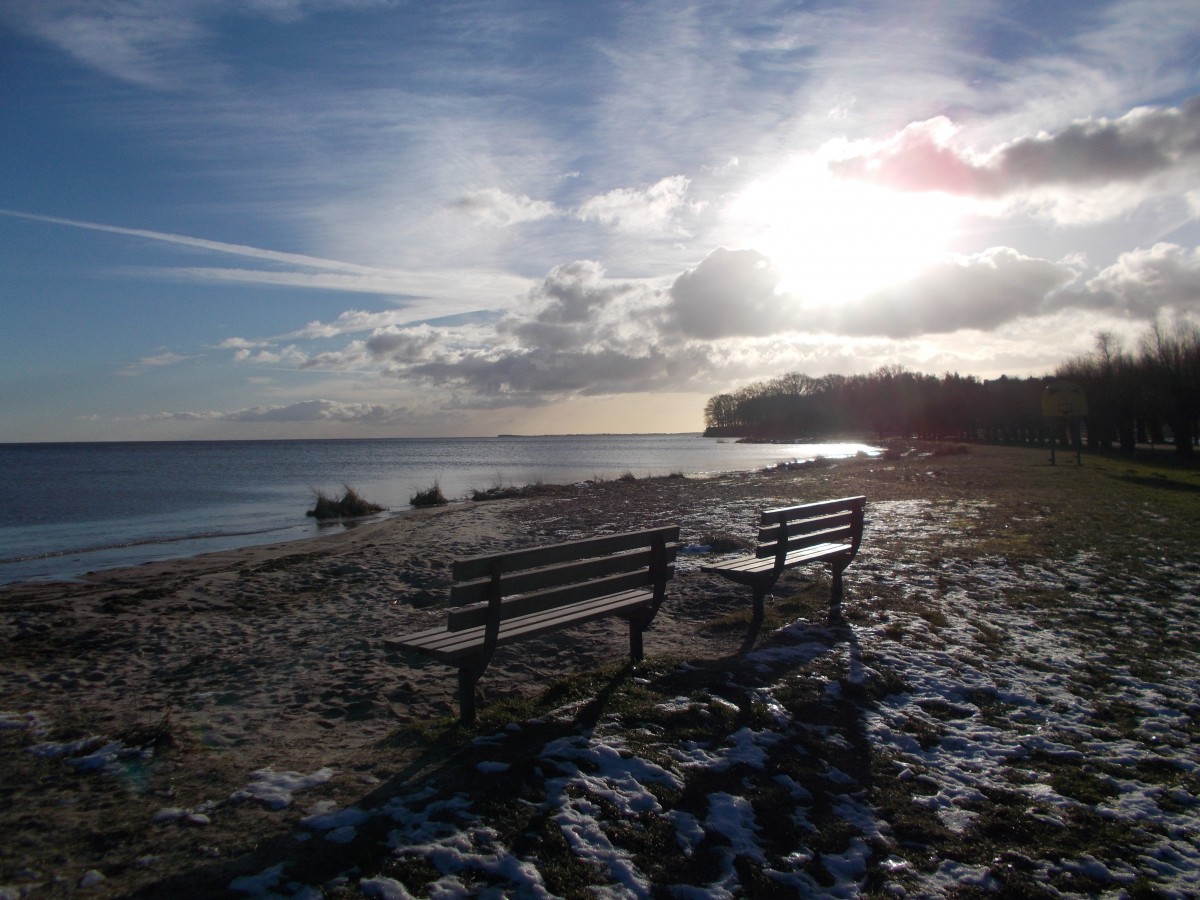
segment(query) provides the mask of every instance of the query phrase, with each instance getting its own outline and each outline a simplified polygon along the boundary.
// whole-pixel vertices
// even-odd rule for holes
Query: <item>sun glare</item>
[[[729,224],[735,229],[742,247],[755,249],[767,256],[783,277],[778,290],[795,295],[807,305],[832,305],[908,279],[946,254],[962,212],[956,199],[937,194],[906,193],[864,182],[834,177],[819,158],[792,164],[749,185],[729,205]]]

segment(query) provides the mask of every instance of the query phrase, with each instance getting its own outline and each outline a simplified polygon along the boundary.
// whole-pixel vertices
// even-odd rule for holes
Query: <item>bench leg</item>
[[[831,563],[832,573],[831,596],[830,600],[832,605],[840,604],[843,594],[843,580],[842,576],[847,564]]]
[[[644,656],[643,635],[645,627],[645,623],[641,617],[634,615],[629,618],[630,636],[630,657],[633,662],[641,662]]]
[[[753,610],[752,627],[756,632],[763,622],[765,612],[764,607],[765,599],[766,595],[770,592],[772,585],[766,584],[753,585]]]
[[[476,716],[476,701],[475,692],[477,683],[483,673],[485,666],[467,664],[459,667],[459,682],[460,724],[469,725],[474,723]]]

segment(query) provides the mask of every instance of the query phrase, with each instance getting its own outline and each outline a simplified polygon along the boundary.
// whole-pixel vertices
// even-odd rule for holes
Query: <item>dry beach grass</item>
[[[853,460],[703,479],[672,477],[542,489],[528,496],[423,509],[318,540],[99,574],[77,584],[11,586],[0,593],[0,832],[0,896],[189,896],[388,896],[469,895],[490,886],[512,896],[629,896],[838,894],[842,895],[1185,896],[1200,892],[1200,685],[1196,609],[1200,588],[1200,473],[1159,456],[1048,460],[1044,450],[972,446],[967,454],[934,455],[920,447],[888,460]],[[480,724],[468,732],[454,724],[452,670],[383,653],[381,637],[438,620],[451,558],[669,522],[681,524],[685,551],[667,605],[646,637],[647,662],[628,672],[621,623],[603,623],[500,653],[484,678]],[[713,538],[747,539],[759,508],[860,493],[868,495],[868,532],[839,610],[829,611],[824,574],[802,571],[785,577],[754,647],[744,647],[749,592],[698,571]]]

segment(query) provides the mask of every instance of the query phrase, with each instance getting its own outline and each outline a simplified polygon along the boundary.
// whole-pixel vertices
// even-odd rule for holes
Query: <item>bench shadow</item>
[[[282,866],[279,884],[329,885],[350,871],[370,873],[384,872],[393,854],[391,835],[402,826],[408,797],[414,815],[423,815],[428,798],[418,798],[418,793],[430,786],[440,798],[463,794],[482,807],[490,799],[518,797],[533,777],[538,757],[552,741],[579,737],[595,729],[612,706],[613,698],[639,668],[627,660],[568,716],[538,718],[523,722],[515,733],[490,725],[503,734],[503,758],[513,761],[511,769],[493,771],[480,765],[495,758],[486,729],[465,728],[447,721],[441,739],[430,739],[415,731],[402,730],[390,740],[402,762],[390,776],[340,808],[357,808],[370,814],[345,843],[294,823],[281,823],[277,832],[237,856],[198,865],[189,871],[174,874],[127,895],[144,900],[185,896],[243,897],[246,893],[229,887],[235,878],[263,873],[275,866]],[[722,657],[686,661],[692,670],[675,675],[682,683],[713,684],[714,677],[745,661],[762,635],[763,623],[752,621],[738,650]],[[851,642],[852,666],[861,666],[861,651],[838,603],[829,608],[826,624],[811,622],[812,632],[837,632],[836,644]]]
[[[340,809],[356,808],[374,814],[357,826],[353,840],[340,844],[300,825],[281,823],[276,834],[266,837],[252,849],[232,857],[201,864],[134,891],[127,896],[144,900],[190,896],[241,898],[247,894],[229,887],[235,878],[260,874],[275,866],[283,866],[279,882],[325,886],[354,869],[366,872],[378,872],[392,853],[388,838],[402,823],[385,810],[430,785],[440,794],[465,793],[474,800],[489,794],[501,797],[517,795],[508,784],[527,775],[489,774],[479,767],[489,757],[488,729],[465,728],[448,718],[441,739],[427,739],[418,732],[400,732],[391,739],[398,755],[413,754],[389,777]],[[570,716],[536,718],[522,724],[518,734],[504,732],[504,757],[533,761],[550,742],[589,732],[599,724],[617,691],[636,673],[636,666],[628,661]]]

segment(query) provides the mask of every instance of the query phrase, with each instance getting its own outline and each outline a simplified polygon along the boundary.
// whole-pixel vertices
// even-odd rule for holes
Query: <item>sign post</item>
[[[1070,381],[1058,380],[1046,385],[1042,395],[1043,416],[1054,424],[1065,424],[1076,452],[1077,465],[1081,465],[1081,421],[1087,414],[1087,403],[1082,387]],[[1055,450],[1057,441],[1057,433],[1051,435],[1051,466],[1056,464]]]

